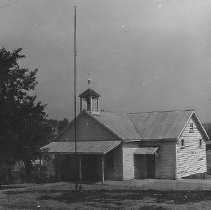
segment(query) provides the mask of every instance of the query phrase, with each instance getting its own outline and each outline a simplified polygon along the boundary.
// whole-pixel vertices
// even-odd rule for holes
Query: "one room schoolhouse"
[[[151,178],[162,179],[178,179],[191,176],[202,177],[207,172],[206,153],[206,142],[209,138],[194,110],[182,110],[128,113],[119,113],[100,110],[99,100],[100,95],[89,87],[86,91],[79,95],[80,99],[80,112],[75,120],[72,121],[58,136],[55,141],[41,148],[50,153],[55,154],[56,172],[61,180],[74,180],[75,176],[76,164],[78,165],[79,179],[85,181],[90,180],[102,180],[102,182],[107,179],[120,180]],[[76,131],[77,141],[75,146],[75,122],[76,124]],[[75,153],[77,156],[77,163],[74,158]]]

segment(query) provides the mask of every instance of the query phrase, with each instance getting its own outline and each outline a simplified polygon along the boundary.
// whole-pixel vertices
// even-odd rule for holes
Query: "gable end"
[[[195,112],[193,111],[190,116],[186,123],[185,124],[185,125],[179,135],[177,139],[178,140],[182,135],[184,131],[187,127],[189,124],[192,119],[197,129],[203,137],[204,140],[207,141],[209,140],[209,137],[207,133],[199,119]],[[190,134],[191,132],[191,127],[190,129]]]
[[[76,117],[77,129],[76,133],[77,135],[77,141],[105,141],[110,140],[108,141],[115,140],[119,140],[121,141],[122,139],[110,130],[97,120],[90,114],[84,111],[83,111]],[[66,128],[66,129],[61,132],[56,139],[56,141],[73,141],[74,139],[74,130],[75,120],[74,120],[70,122],[70,123]]]

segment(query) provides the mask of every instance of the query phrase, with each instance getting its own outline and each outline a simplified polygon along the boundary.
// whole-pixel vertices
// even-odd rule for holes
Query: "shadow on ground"
[[[9,195],[13,195],[23,193],[36,193],[40,195],[36,198],[39,200],[46,200],[50,201],[53,200],[55,201],[73,205],[76,204],[86,205],[90,207],[101,208],[130,206],[136,204],[137,206],[140,205],[139,209],[156,209],[165,209],[165,207],[158,207],[157,204],[164,204],[168,205],[194,203],[202,201],[206,201],[211,200],[211,191],[172,191],[138,190],[85,190],[81,192],[76,191],[72,190],[39,190],[29,189],[22,191],[8,191],[3,193]],[[144,203],[147,206],[143,206]]]
[[[10,185],[3,185],[0,187],[0,191],[3,190],[8,189],[12,189],[23,188],[26,186],[22,186]]]

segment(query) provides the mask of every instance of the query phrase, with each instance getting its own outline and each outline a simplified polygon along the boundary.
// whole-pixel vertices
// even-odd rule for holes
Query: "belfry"
[[[91,81],[92,80],[88,79],[88,89],[87,89],[79,95],[80,99],[80,111],[85,110],[93,114],[100,114],[100,106],[99,102],[100,94],[95,91],[94,90],[90,88]]]

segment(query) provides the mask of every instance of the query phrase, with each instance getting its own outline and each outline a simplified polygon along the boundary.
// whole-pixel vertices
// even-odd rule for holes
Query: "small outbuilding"
[[[48,152],[55,155],[56,171],[58,177],[63,180],[74,180],[77,169],[79,179],[86,181],[93,181],[109,179],[116,180],[142,179],[146,178],[167,179],[178,179],[188,177],[195,177],[202,178],[207,171],[206,154],[206,142],[209,138],[199,119],[194,110],[183,110],[161,111],[148,112],[122,113],[111,112],[100,110],[99,100],[100,96],[97,92],[89,88],[80,95],[80,112],[75,120],[72,121],[58,136],[55,141],[41,148]],[[76,145],[75,142],[75,123],[76,125]]]

